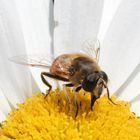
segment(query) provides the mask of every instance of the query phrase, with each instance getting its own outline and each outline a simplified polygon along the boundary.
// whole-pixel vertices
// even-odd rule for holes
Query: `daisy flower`
[[[104,139],[110,140],[111,139],[131,139],[139,140],[140,136],[138,132],[140,131],[140,119],[136,116],[140,115],[139,103],[140,91],[139,85],[140,81],[140,58],[139,54],[140,50],[140,41],[139,37],[140,33],[139,27],[140,21],[140,0],[119,0],[115,1],[107,0],[94,0],[90,1],[84,0],[79,1],[69,0],[54,1],[52,0],[23,0],[25,1],[19,0],[1,0],[0,3],[0,123],[0,139],[27,139],[31,140],[34,139],[38,140],[49,139],[79,139],[77,140],[87,139],[91,140]],[[46,88],[42,82],[39,74],[47,69],[39,69],[26,67],[12,63],[8,60],[10,57],[17,56],[35,54],[48,54],[55,57],[63,53],[67,53],[80,52],[85,41],[91,41],[98,38],[101,47],[99,66],[107,73],[110,80],[109,85],[110,93],[112,93],[112,100],[116,102],[117,106],[110,104],[105,95],[98,99],[94,106],[94,111],[90,111],[89,106],[89,94],[81,90],[77,96],[80,108],[77,118],[74,118],[75,109],[74,104],[70,104],[71,108],[72,108],[71,117],[69,117],[69,108],[63,90],[57,89],[51,92],[46,101],[40,91],[45,92]],[[73,99],[73,92],[69,89],[67,89],[71,102]],[[54,87],[57,87],[55,81],[51,79],[49,79]]]

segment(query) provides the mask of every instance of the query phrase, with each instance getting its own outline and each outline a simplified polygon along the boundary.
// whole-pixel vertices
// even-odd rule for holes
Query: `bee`
[[[60,80],[68,83],[64,86],[73,87],[75,87],[75,91],[78,92],[81,88],[86,91],[91,93],[91,104],[90,106],[92,111],[92,108],[96,100],[100,97],[102,93],[104,88],[108,89],[107,90],[108,99],[114,104],[109,96],[109,90],[107,86],[108,81],[108,77],[106,73],[103,71],[101,69],[95,59],[91,58],[88,56],[83,54],[77,53],[73,54],[63,54],[57,57],[53,62],[50,68],[50,72],[42,72],[41,74],[41,78],[44,83],[45,84],[49,87],[48,94],[52,88],[51,84],[49,84],[49,82],[43,77],[45,76],[59,80]],[[95,89],[97,89],[96,91],[95,93]],[[47,93],[46,97],[48,95]]]
[[[38,64],[20,62],[22,64],[26,64],[34,67],[35,66],[49,67],[49,72],[41,72],[41,78],[43,82],[49,89],[46,94],[45,97],[45,99],[52,89],[52,85],[47,81],[45,77],[47,77],[62,81],[66,82],[65,86],[68,87],[74,87],[76,93],[77,92],[81,89],[81,88],[86,91],[91,93],[91,100],[90,107],[92,111],[95,102],[101,95],[103,91],[104,87],[107,91],[108,99],[114,104],[115,104],[111,99],[109,95],[109,90],[107,85],[108,81],[108,77],[106,73],[102,70],[98,64],[97,59],[95,59],[85,54],[79,53],[72,53],[70,54],[62,54],[55,58],[50,66]],[[77,111],[76,115],[77,117],[78,109],[78,105],[77,107]],[[19,63],[19,60],[18,61],[17,63]]]

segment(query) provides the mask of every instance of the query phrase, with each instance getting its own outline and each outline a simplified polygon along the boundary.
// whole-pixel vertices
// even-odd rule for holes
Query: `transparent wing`
[[[9,60],[15,63],[28,66],[35,67],[46,68],[50,68],[51,65],[53,60],[55,59],[51,56],[49,55],[40,55],[42,54],[38,55],[37,54],[35,55],[24,55],[16,56],[9,58]]]
[[[91,40],[86,40],[82,45],[82,50],[79,52],[84,53],[85,53],[89,56],[96,59],[97,62],[99,62],[100,52],[100,43],[98,39],[95,39]]]

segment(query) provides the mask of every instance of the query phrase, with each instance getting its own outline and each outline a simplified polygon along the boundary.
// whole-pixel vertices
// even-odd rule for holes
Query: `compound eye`
[[[87,81],[91,82],[95,81],[95,80],[97,76],[97,74],[95,73],[88,75],[86,78]]]
[[[106,73],[104,71],[100,71],[99,73],[100,77],[106,81],[107,82],[108,81],[108,77]]]
[[[95,88],[97,84],[99,76],[96,74],[90,74],[92,75],[88,75],[84,80],[83,79],[82,86],[85,91],[92,92]]]

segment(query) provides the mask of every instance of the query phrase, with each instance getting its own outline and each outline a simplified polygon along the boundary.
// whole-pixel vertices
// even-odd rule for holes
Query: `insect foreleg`
[[[74,94],[74,103],[76,107],[75,119],[77,117],[79,109],[77,98],[76,94],[76,90]]]
[[[97,99],[97,97],[93,94],[95,93],[91,93],[91,102],[90,106],[91,110],[93,110],[93,106],[95,102]]]
[[[68,84],[64,84],[64,86],[68,87],[72,87],[75,86],[71,83],[66,83]]]
[[[114,103],[110,97],[110,93],[107,85],[103,79],[101,79],[103,84],[107,91],[107,96],[110,102],[111,102],[115,105],[117,104],[115,103]]]
[[[74,88],[74,103],[76,107],[75,119],[77,117],[79,108],[77,100],[77,95],[76,97],[77,92],[83,87],[81,85],[77,87],[75,87],[74,86],[72,83],[67,83],[69,84],[64,84],[64,88],[66,86],[67,87],[74,87]]]
[[[81,85],[79,86],[74,90],[77,92],[79,92],[81,90],[82,86]]]
[[[82,88],[81,85],[77,87],[74,87],[73,91],[74,89],[74,103],[76,107],[75,119],[77,116],[79,111],[79,107],[77,99],[77,92]]]

